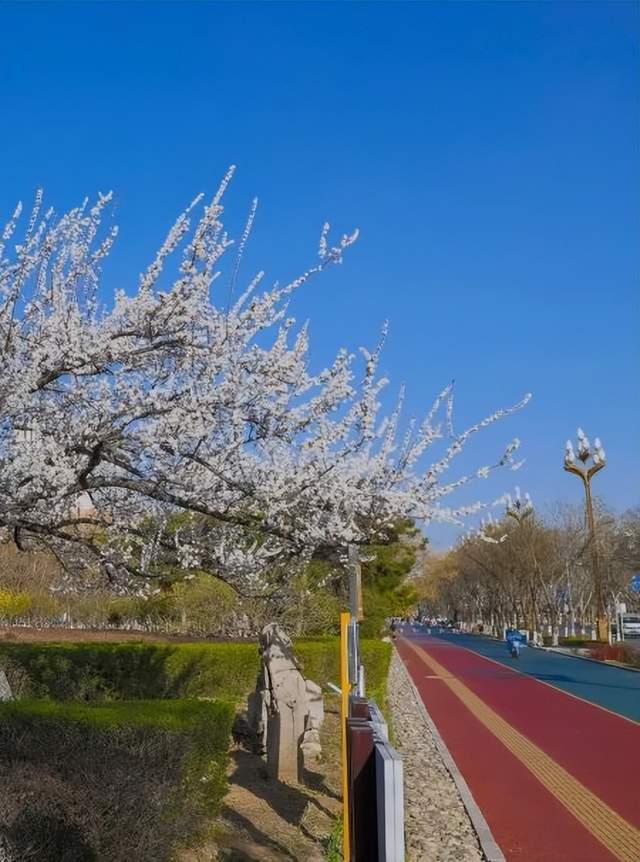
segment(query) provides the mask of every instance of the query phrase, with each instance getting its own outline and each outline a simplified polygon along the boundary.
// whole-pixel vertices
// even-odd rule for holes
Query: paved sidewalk
[[[428,710],[458,766],[507,860],[526,862],[636,862],[640,859],[640,724],[570,695],[553,685],[462,646],[460,641],[414,634],[397,641],[398,650]],[[588,663],[562,658],[581,666]]]

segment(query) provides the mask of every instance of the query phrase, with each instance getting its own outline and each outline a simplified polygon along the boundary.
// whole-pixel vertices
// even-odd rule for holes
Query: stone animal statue
[[[268,776],[291,783],[302,783],[303,758],[317,758],[321,752],[319,730],[324,718],[323,700],[320,687],[303,676],[300,665],[295,657],[291,640],[284,630],[276,623],[270,623],[263,628],[259,638],[261,663],[255,690],[249,698],[248,720],[254,736],[257,752],[266,755]]]

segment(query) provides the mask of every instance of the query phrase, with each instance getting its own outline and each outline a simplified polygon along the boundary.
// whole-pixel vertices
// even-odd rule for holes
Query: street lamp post
[[[571,439],[567,441],[563,469],[580,477],[583,483],[585,494],[585,506],[591,552],[592,573],[594,585],[596,612],[596,620],[597,640],[608,642],[608,622],[605,611],[604,594],[597,544],[595,521],[591,488],[591,478],[606,465],[605,453],[600,440],[595,438],[593,447],[581,428],[577,428],[578,446],[576,455]]]
[[[525,494],[523,499],[517,486],[514,500],[509,493],[506,497],[505,514],[516,522],[520,530],[524,529],[524,523],[535,511],[529,494]],[[528,578],[529,603],[528,625],[530,641],[535,644],[537,631],[537,611],[535,585],[535,578],[538,573],[535,551],[531,545],[532,557],[533,575]]]

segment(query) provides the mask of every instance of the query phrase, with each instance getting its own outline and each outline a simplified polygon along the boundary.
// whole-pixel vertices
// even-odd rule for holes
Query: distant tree
[[[425,539],[410,521],[402,521],[395,524],[388,534],[386,543],[366,546],[362,549],[362,555],[365,561],[362,566],[364,619],[361,627],[364,635],[376,636],[381,632],[387,619],[396,616],[406,616],[416,607],[419,596],[414,584],[408,576],[412,573],[416,562],[416,552],[426,545]]]
[[[543,623],[549,626],[554,640],[559,637],[563,620],[566,634],[574,634],[576,621],[583,625],[593,620],[593,575],[583,508],[556,504],[544,518],[532,509],[520,520],[507,517],[502,521],[489,525],[480,533],[472,533],[462,538],[451,552],[430,558],[424,575],[417,584],[422,602],[433,612],[482,624],[499,634],[507,624],[528,628],[532,636],[539,633]],[[616,600],[626,600],[631,608],[640,607],[637,595],[629,589],[630,574],[640,567],[640,519],[636,509],[615,517],[599,500],[596,507],[599,554],[611,611]]]

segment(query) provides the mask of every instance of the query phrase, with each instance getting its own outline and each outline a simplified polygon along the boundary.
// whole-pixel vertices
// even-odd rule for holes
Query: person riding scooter
[[[507,647],[512,658],[519,658],[521,648],[526,645],[526,641],[518,630],[514,629],[507,629],[505,637]]]

